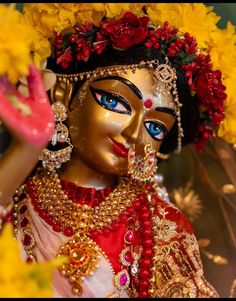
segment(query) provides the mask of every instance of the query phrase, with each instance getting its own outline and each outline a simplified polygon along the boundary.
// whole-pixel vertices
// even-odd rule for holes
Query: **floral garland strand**
[[[170,57],[174,58],[184,69],[185,75],[192,90],[200,95],[201,123],[196,140],[196,144],[201,152],[205,143],[215,132],[229,143],[236,143],[236,117],[232,110],[236,105],[234,98],[234,92],[233,75],[236,70],[236,40],[235,27],[230,22],[225,29],[218,29],[217,24],[220,18],[213,10],[213,6],[208,6],[202,3],[179,3],[165,4],[161,3],[115,4],[107,3],[89,4],[75,3],[71,4],[62,3],[58,4],[25,4],[24,15],[29,25],[37,31],[38,39],[35,39],[34,48],[35,55],[38,60],[54,55],[54,53],[48,54],[52,45],[59,64],[66,69],[75,59],[79,62],[86,62],[92,54],[101,55],[107,47],[121,48],[132,47],[129,42],[139,40],[139,34],[143,39],[143,43],[148,42],[147,47],[158,47],[158,42],[162,48],[165,43],[165,49]],[[137,19],[126,15],[125,20],[129,19],[127,28],[136,28],[129,32],[128,39],[119,35],[119,25],[125,12],[134,13]],[[162,36],[159,42],[158,33],[147,29],[151,23],[160,27],[155,31],[167,30],[168,38],[164,41]],[[172,28],[179,28],[178,32],[168,32],[166,19]],[[227,49],[230,49],[231,57],[229,58]],[[197,46],[202,49],[200,55]],[[122,39],[114,40],[117,36]],[[146,19],[149,18],[148,27]],[[43,42],[45,47],[40,47]],[[144,35],[148,31],[148,36]],[[206,74],[206,80],[203,79]],[[200,90],[204,92],[203,96]]]

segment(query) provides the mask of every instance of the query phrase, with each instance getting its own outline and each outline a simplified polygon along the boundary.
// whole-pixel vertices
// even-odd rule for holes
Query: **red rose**
[[[134,45],[141,43],[147,36],[148,32],[148,27],[149,17],[138,17],[130,12],[126,12],[119,20],[101,23],[102,33],[107,36],[108,36],[111,41],[114,48],[125,49],[129,48]]]

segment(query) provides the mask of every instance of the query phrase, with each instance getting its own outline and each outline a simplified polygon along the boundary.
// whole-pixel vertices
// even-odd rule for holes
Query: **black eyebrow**
[[[176,117],[176,113],[175,113],[174,109],[169,108],[165,107],[157,107],[156,106],[155,111],[160,112],[168,113],[169,114],[175,117]]]
[[[95,80],[94,81],[94,82],[104,80],[115,79],[120,81],[126,85],[136,94],[138,98],[142,100],[143,98],[143,96],[140,90],[131,82],[127,79],[117,76],[110,76],[103,78],[99,78]]]

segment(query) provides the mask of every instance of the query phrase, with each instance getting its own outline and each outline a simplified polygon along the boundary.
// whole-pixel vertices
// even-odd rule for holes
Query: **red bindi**
[[[145,109],[146,108],[148,109],[151,108],[153,104],[152,100],[148,99],[144,102]]]

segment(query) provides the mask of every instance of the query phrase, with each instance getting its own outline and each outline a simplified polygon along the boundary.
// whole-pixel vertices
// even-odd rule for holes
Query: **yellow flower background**
[[[3,227],[0,237],[0,276],[0,297],[2,298],[6,297],[19,298],[34,298],[38,297],[47,298],[53,297],[53,292],[51,284],[53,271],[60,265],[65,262],[65,258],[59,257],[49,262],[28,264],[24,262],[20,257],[20,253],[19,246],[16,240],[13,239],[13,228],[12,224],[8,223]]]
[[[0,75],[7,75],[11,82],[16,82],[21,75],[25,75],[28,71],[28,66],[31,60],[30,55],[30,45],[33,40],[34,32],[24,23],[22,14],[16,10],[14,5],[7,6],[3,4],[0,4],[0,65]]]

